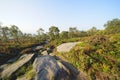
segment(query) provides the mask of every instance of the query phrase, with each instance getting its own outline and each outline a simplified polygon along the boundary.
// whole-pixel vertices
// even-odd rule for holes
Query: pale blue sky
[[[120,0],[0,0],[0,22],[4,25],[10,26],[8,25],[14,24],[18,26],[23,32],[31,33],[35,33],[40,27],[47,31],[50,26],[55,26],[59,27],[60,30],[68,30],[70,26],[71,27],[76,27],[80,30],[87,30],[91,28],[93,26],[97,27],[99,29],[103,29],[103,25],[109,20],[116,18],[119,18],[120,20]]]

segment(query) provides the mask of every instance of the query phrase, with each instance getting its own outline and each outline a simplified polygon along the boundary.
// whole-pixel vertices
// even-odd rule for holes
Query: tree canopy
[[[49,32],[50,38],[51,40],[59,38],[59,34],[60,30],[59,31],[58,27],[54,26],[52,26],[49,28]]]
[[[111,20],[107,22],[104,26],[105,28],[105,32],[108,34],[112,34],[119,33],[120,31],[120,19],[116,19],[118,18]]]

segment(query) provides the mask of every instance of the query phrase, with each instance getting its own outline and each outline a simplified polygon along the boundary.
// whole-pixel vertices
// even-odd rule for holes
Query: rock
[[[47,52],[50,53],[53,51],[51,48],[47,48]]]
[[[64,62],[64,63],[58,60],[57,60],[53,57],[49,55],[45,55],[43,56],[38,56],[35,60],[33,64],[33,67],[36,73],[35,80],[76,80],[77,78],[77,76],[79,72],[75,69],[74,68],[74,67],[69,64]],[[72,68],[74,69],[71,69]]]
[[[64,43],[58,46],[57,49],[58,52],[68,52],[77,44],[81,42],[70,42],[68,43]]]
[[[67,72],[67,76],[66,74],[67,77],[68,75],[67,80],[76,80],[77,78],[77,74],[78,76],[79,72],[73,65],[69,63],[64,61],[58,57],[56,56],[54,56],[57,61],[59,66],[63,69],[65,69],[63,70]],[[65,78],[64,78],[65,80],[67,79]],[[59,76],[61,76],[60,74]]]
[[[42,55],[48,55],[48,52],[46,51],[41,52]]]
[[[36,50],[40,50],[43,49],[43,46],[38,46],[34,49]]]
[[[27,48],[23,50],[22,49],[21,54],[32,53],[33,51],[33,49],[31,48]]]
[[[8,67],[5,67],[1,74],[1,78],[9,77],[11,75],[21,67],[28,62],[33,58],[35,54],[25,54],[19,58],[17,62],[16,60],[16,62],[12,64],[7,66]]]
[[[36,74],[35,80],[54,80],[55,76],[56,76],[58,71],[59,71],[60,68],[57,63],[56,60],[52,57],[48,55],[44,55],[46,56],[40,56],[42,57],[39,56],[36,58],[33,64],[33,66],[34,70],[35,68]]]
[[[55,54],[53,53],[49,53],[50,56],[55,56]]]
[[[7,55],[4,53],[0,53],[0,57],[5,57]]]
[[[41,54],[43,50],[40,50],[37,52]]]

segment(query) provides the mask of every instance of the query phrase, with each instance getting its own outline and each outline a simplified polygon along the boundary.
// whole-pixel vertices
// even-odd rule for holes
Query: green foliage
[[[95,28],[97,27],[93,27],[87,31],[88,35],[88,36],[95,35],[96,34],[98,30]]]
[[[58,27],[54,26],[52,26],[49,28],[49,32],[50,40],[58,39],[59,38],[59,34],[60,30],[59,31]]]
[[[25,78],[26,76],[27,80],[32,80],[35,76],[35,72],[32,68],[32,70],[30,70],[25,73]]]
[[[120,31],[120,19],[114,19],[110,21],[109,21],[104,25],[105,27],[105,32],[108,34],[112,34],[119,33]]]
[[[29,63],[23,66],[17,71],[15,72],[14,77],[16,78],[22,76],[26,74],[30,74],[32,78],[33,74],[34,76],[33,72],[28,72],[31,71],[33,67],[32,68],[32,63],[30,61]]]
[[[62,31],[60,35],[60,38],[63,39],[67,39],[68,37],[68,31]]]
[[[41,27],[37,32],[39,33],[36,35],[34,35],[26,33],[23,34],[17,26],[13,25],[9,27],[5,26],[4,27],[0,25],[0,54],[5,54],[5,57],[1,56],[3,57],[0,56],[0,64],[3,63],[9,59],[16,56],[17,55],[16,53],[20,52],[22,49],[27,48],[35,44],[39,44],[40,43],[44,40],[50,40],[50,43],[47,45],[45,46],[48,47],[53,48],[63,43],[70,42],[82,41],[82,42],[76,45],[70,52],[66,53],[57,53],[57,55],[68,61],[78,68],[81,71],[86,72],[90,79],[92,80],[99,79],[104,80],[108,79],[113,80],[119,80],[120,78],[120,20],[118,19],[114,19],[110,21],[108,21],[105,25],[105,30],[98,30],[94,27],[87,31],[80,31],[75,27],[71,27],[70,26],[69,31],[64,31],[60,33],[59,34],[60,30],[55,26],[51,26],[49,29],[49,33],[44,33],[44,31]],[[5,80],[9,80],[12,79],[17,76],[21,76],[27,73],[28,78],[29,77],[34,75],[34,71],[30,70],[31,68],[31,65],[26,66],[28,67],[25,66],[21,68],[16,72],[14,77],[10,77],[5,79]],[[31,72],[27,72],[29,69],[30,71]]]
[[[86,72],[90,79],[93,80],[97,79],[106,80],[106,79],[113,80],[119,80],[120,78],[120,53],[119,55],[120,51],[120,46],[119,48],[120,44],[120,34],[117,34],[113,35],[107,35],[109,36],[98,35],[92,36],[80,43],[75,46],[70,52],[66,53],[58,53],[56,54],[71,63],[75,66],[81,71]]]
[[[79,35],[79,29],[78,31],[76,27],[70,27],[69,29],[69,33],[68,34],[69,38],[72,38],[77,37],[78,33]]]
[[[41,28],[40,27],[37,31],[37,34],[36,39],[40,42],[41,42],[45,40],[47,40],[47,34],[45,34],[43,29]]]

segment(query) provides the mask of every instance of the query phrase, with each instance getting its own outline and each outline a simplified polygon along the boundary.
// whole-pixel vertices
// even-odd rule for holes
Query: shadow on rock
[[[35,80],[79,80],[81,79],[77,79],[77,75],[79,74],[79,71],[69,63],[64,61],[58,57],[56,56],[45,55],[43,56],[38,56],[35,60],[33,64],[33,67],[36,73]]]

